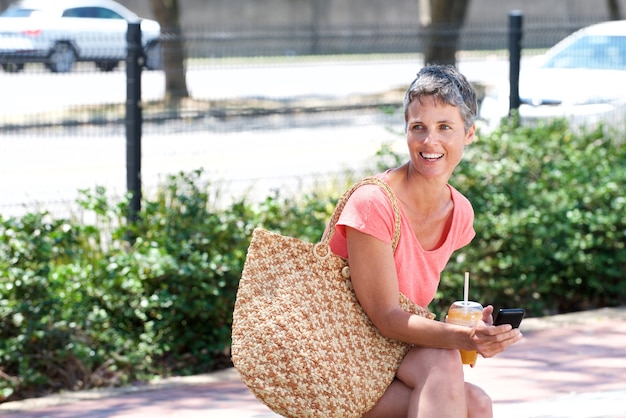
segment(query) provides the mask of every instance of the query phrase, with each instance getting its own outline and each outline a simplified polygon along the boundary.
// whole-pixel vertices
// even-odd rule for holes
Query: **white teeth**
[[[421,153],[422,157],[428,159],[437,159],[442,157],[443,155],[444,154],[426,153]]]

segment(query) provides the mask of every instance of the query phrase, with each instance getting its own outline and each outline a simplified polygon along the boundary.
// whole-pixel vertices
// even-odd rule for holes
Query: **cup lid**
[[[452,309],[478,309],[482,310],[483,308],[481,304],[477,302],[473,301],[455,301],[451,306]]]

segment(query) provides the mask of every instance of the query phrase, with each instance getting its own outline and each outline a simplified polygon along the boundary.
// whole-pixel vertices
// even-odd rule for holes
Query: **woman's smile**
[[[440,153],[427,153],[421,152],[419,153],[421,157],[427,160],[434,161],[439,159],[443,157],[444,154]]]

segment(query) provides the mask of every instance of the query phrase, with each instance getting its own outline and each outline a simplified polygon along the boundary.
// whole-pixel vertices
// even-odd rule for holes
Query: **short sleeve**
[[[350,227],[364,233],[372,236],[387,244],[391,244],[393,238],[395,217],[391,203],[385,191],[376,185],[365,185],[358,188],[350,197],[346,203],[339,218],[335,228],[335,233],[330,243],[331,249],[337,255],[347,258],[346,227]]]

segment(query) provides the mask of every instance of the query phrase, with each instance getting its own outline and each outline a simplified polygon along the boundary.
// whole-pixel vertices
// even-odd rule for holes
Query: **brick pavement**
[[[626,307],[570,314],[538,319],[530,318],[525,320],[521,329],[525,336],[524,340],[492,360],[479,358],[476,368],[466,368],[466,379],[485,388],[493,398],[495,418],[626,418]],[[179,418],[261,418],[278,417],[253,397],[240,381],[234,368],[210,374],[185,378],[174,378],[141,387],[71,393],[32,400],[0,404],[0,415],[7,418],[118,418],[122,417]]]

